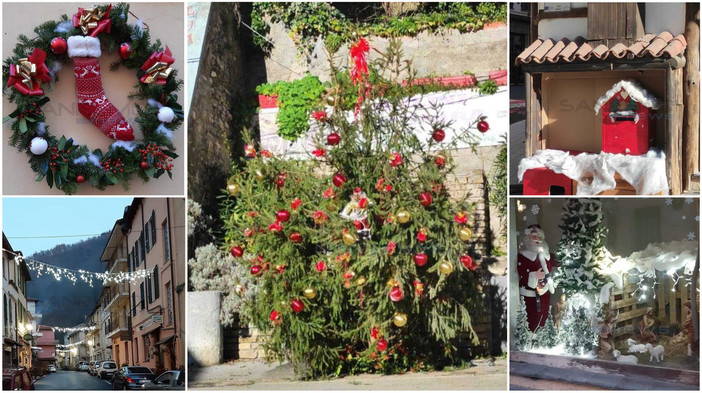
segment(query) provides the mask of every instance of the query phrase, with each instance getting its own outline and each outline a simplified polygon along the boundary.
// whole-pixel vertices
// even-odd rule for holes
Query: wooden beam
[[[538,3],[531,3],[530,8],[530,13],[531,17],[529,37],[528,36],[529,42],[534,42],[538,37],[538,28],[539,18]]]
[[[665,100],[666,104],[665,123],[665,139],[666,169],[670,188],[672,195],[678,195],[682,193],[682,119],[683,112],[682,82],[682,69],[666,69],[666,95]]]
[[[546,12],[542,10],[538,10],[538,15],[539,19],[552,19],[557,18],[561,19],[566,18],[584,18],[588,17],[588,8],[574,8],[568,11]]]
[[[683,178],[683,189],[689,191],[691,176],[699,171],[700,137],[699,133],[700,129],[700,89],[699,85],[700,71],[699,45],[700,31],[699,20],[700,2],[686,3],[686,17],[685,38],[687,42],[685,53],[686,63],[683,71],[684,75],[683,94],[684,111],[683,130]]]
[[[678,57],[665,59],[661,58],[608,59],[603,61],[597,60],[552,63],[548,62],[540,64],[532,61],[521,65],[527,73],[546,72],[572,72],[613,70],[620,71],[624,71],[650,69],[660,69],[677,68],[682,67],[685,63],[684,57],[680,56]]]
[[[526,73],[526,104],[527,116],[525,124],[526,138],[526,157],[532,157],[537,151],[541,149],[541,122],[542,110],[540,98],[541,80],[541,74]]]

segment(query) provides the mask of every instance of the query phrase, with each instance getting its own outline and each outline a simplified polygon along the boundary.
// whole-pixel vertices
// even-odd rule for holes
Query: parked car
[[[113,390],[141,389],[143,384],[154,380],[156,376],[149,368],[137,366],[124,366],[112,376],[112,386]]]
[[[54,372],[58,371],[57,370],[56,366],[52,364],[48,366],[47,370],[49,373]]]
[[[149,381],[142,385],[142,390],[185,390],[185,372],[178,370],[169,370],[156,377],[153,381]]]
[[[89,373],[92,375],[97,376],[97,370],[99,367],[101,363],[101,361],[94,361],[90,363],[89,369]]]
[[[104,361],[100,363],[100,365],[97,370],[97,376],[101,379],[111,378],[118,369],[117,368],[116,362],[107,360],[109,361]]]
[[[3,385],[2,390],[35,390],[32,376],[26,367],[19,367],[15,366],[13,367],[9,367],[3,368]]]
[[[76,371],[88,371],[88,362],[82,361],[78,363],[78,364],[76,367]]]

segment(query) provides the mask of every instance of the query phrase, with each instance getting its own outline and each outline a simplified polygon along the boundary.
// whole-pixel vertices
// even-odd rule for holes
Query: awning
[[[515,60],[516,65],[532,63],[543,64],[570,63],[576,61],[584,62],[623,59],[630,59],[647,57],[654,58],[672,58],[683,54],[687,44],[684,36],[680,34],[674,37],[670,32],[665,31],[657,35],[647,34],[639,38],[630,46],[620,43],[615,44],[610,47],[601,43],[594,48],[584,37],[577,37],[572,41],[566,38],[556,41],[549,39],[544,40],[538,39],[523,51]]]
[[[162,340],[157,342],[155,345],[161,345],[170,341],[174,339],[175,335],[172,335]]]
[[[8,338],[4,338],[4,344],[6,344],[15,346],[19,346],[22,344],[17,343],[14,339]]]

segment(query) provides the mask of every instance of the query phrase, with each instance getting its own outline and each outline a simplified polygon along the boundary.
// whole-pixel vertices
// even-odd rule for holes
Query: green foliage
[[[265,84],[258,86],[256,90],[259,94],[270,95],[278,95],[278,101],[279,111],[277,115],[278,135],[287,140],[294,141],[308,131],[310,114],[313,107],[318,103],[325,88],[317,77],[308,74],[304,77],[291,82],[283,81],[279,81],[272,84]]]
[[[503,141],[499,152],[493,163],[492,173],[488,184],[490,192],[489,199],[490,204],[497,209],[500,220],[500,233],[502,237],[506,237],[507,203],[508,189],[507,166],[507,142],[505,137]]]
[[[300,54],[309,56],[319,38],[323,39],[327,48],[333,53],[345,43],[349,42],[359,35],[364,36],[394,37],[413,36],[425,31],[436,32],[442,29],[456,29],[463,33],[482,29],[484,24],[495,21],[507,21],[507,3],[456,3],[452,2],[436,3],[420,3],[417,11],[410,14],[391,16],[384,13],[382,7],[372,5],[367,6],[374,11],[366,15],[345,15],[340,9],[341,5],[336,3],[310,2],[293,3],[289,2],[254,3],[252,15],[252,28],[262,36],[254,35],[254,43],[268,53],[273,45],[264,38],[271,30],[264,17],[268,17],[274,23],[281,22],[289,32],[298,47]]]
[[[558,344],[558,333],[557,329],[556,329],[551,306],[549,306],[549,310],[548,317],[544,325],[536,331],[536,346],[542,348],[552,348]]]
[[[478,89],[481,95],[490,95],[495,94],[498,90],[498,85],[492,80],[487,80],[482,82],[478,83]]]
[[[475,256],[473,242],[464,243],[457,237],[461,225],[454,222],[454,215],[461,210],[470,217],[474,207],[466,194],[457,199],[450,197],[444,184],[457,168],[450,154],[460,142],[468,141],[468,130],[457,130],[456,138],[438,144],[426,130],[417,130],[410,126],[418,120],[429,129],[451,129],[451,124],[440,119],[438,106],[409,107],[400,91],[372,85],[356,119],[347,118],[338,100],[327,121],[321,121],[312,139],[318,147],[327,150],[323,157],[302,160],[257,156],[235,164],[230,184],[239,188],[223,200],[221,216],[226,231],[221,252],[228,252],[234,246],[243,247],[244,255],[234,261],[257,284],[256,294],[244,295],[244,319],[270,337],[264,344],[270,358],[291,360],[299,376],[311,378],[366,372],[390,373],[439,368],[463,363],[467,356],[458,349],[467,342],[474,354],[480,345],[472,323],[486,316],[486,304],[479,285],[488,285],[489,274],[486,269],[472,271],[461,265],[460,256],[468,254]],[[353,221],[340,216],[358,188],[362,189],[371,203],[366,209],[369,232],[357,232]],[[405,63],[399,58],[399,43],[393,41],[386,55],[369,65],[376,70],[396,70]],[[389,282],[402,290],[404,297],[395,303],[389,297]],[[326,135],[333,131],[340,135],[341,142],[332,148],[326,146]],[[377,349],[378,339],[370,336],[374,327],[389,344],[386,350]],[[419,192],[430,192],[433,198],[432,206],[426,207],[418,202]],[[421,268],[414,263],[414,253],[427,253],[429,262]],[[403,328],[392,323],[395,313],[406,313],[408,322]],[[276,211],[287,210],[291,216],[276,229]],[[347,181],[339,187],[332,185],[332,174],[344,173]],[[410,221],[401,225],[395,218],[402,209],[410,213]],[[449,273],[439,273],[439,264],[449,262],[455,269]],[[388,159],[394,152],[400,155],[403,164],[393,166]],[[430,234],[424,244],[416,239],[420,227]],[[296,314],[290,307],[293,300],[302,302],[304,310]],[[316,291],[316,298],[305,298],[302,292],[310,287]],[[344,232],[356,236],[357,242],[343,242]],[[425,285],[422,294],[415,291],[415,279]],[[391,241],[396,244],[395,254],[389,255],[386,248]],[[436,166],[437,153],[445,157],[445,166]],[[297,244],[290,239],[295,232],[303,239]],[[320,260],[327,266],[322,272],[315,269]],[[275,322],[270,320],[273,310],[280,316]],[[255,144],[251,136],[244,136],[249,144]],[[377,185],[392,185],[391,191]],[[206,268],[194,263],[192,269]],[[299,199],[300,205],[293,208],[293,202]]]
[[[565,204],[561,219],[562,236],[557,245],[556,258],[560,264],[554,275],[555,284],[568,295],[580,292],[589,293],[598,293],[605,284],[606,280],[598,269],[605,261],[607,254],[605,244],[608,230],[604,225],[604,214],[600,200],[592,199],[569,198]]]
[[[27,154],[30,167],[37,175],[37,181],[45,181],[49,187],[55,187],[67,194],[73,194],[78,190],[77,176],[82,175],[91,186],[100,190],[121,183],[126,190],[132,177],[137,176],[144,181],[159,177],[165,173],[171,176],[171,170],[157,169],[152,165],[145,170],[140,167],[142,156],[139,150],[151,144],[160,146],[167,157],[175,159],[177,155],[169,138],[156,130],[161,124],[156,117],[157,107],[135,105],[138,113],[136,121],[145,137],[137,142],[137,148],[130,152],[121,147],[112,147],[105,153],[98,149],[92,151],[86,146],[75,144],[72,138],[64,136],[59,137],[52,134],[41,106],[50,100],[47,96],[25,96],[15,89],[7,86],[9,68],[37,48],[47,53],[45,63],[50,70],[58,64],[68,65],[72,62],[67,53],[57,55],[50,48],[51,39],[58,37],[66,39],[70,36],[83,34],[76,27],[65,33],[55,33],[55,28],[60,22],[69,20],[69,15],[62,15],[59,20],[42,23],[33,30],[37,36],[30,38],[21,34],[11,56],[5,59],[3,65],[3,93],[17,108],[2,121],[12,121],[10,145]],[[163,49],[159,40],[151,44],[148,30],[140,30],[136,24],[128,24],[129,5],[121,3],[113,6],[109,14],[112,22],[111,33],[98,35],[105,52],[114,52],[122,42],[129,42],[133,48],[130,58],[111,64],[110,69],[114,70],[120,66],[135,70],[139,76],[141,66],[154,51]],[[129,94],[130,98],[143,100],[152,99],[172,108],[176,114],[175,121],[162,125],[172,132],[182,124],[183,118],[182,106],[177,102],[177,92],[183,85],[174,71],[164,85],[147,85],[137,82],[134,92]],[[121,170],[106,170],[87,162],[73,161],[91,155],[101,162],[120,160],[125,165]],[[49,148],[45,154],[35,155],[29,151],[31,140],[42,132],[42,128],[46,131],[42,136],[48,143]],[[53,80],[49,83],[43,83],[41,87],[46,92],[52,90],[57,80]],[[38,110],[30,116],[18,116],[28,109],[34,109],[38,106]],[[58,158],[52,158],[52,148],[57,148]],[[153,163],[153,157],[147,157],[148,162]]]

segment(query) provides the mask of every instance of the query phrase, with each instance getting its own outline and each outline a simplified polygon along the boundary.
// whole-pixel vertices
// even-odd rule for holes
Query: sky
[[[24,198],[4,197],[2,204],[2,229],[14,250],[22,251],[26,257],[36,252],[46,250],[60,244],[73,244],[111,230],[116,220],[123,216],[124,208],[132,202],[133,198],[103,197],[74,197],[38,198]],[[49,238],[39,238],[43,236],[52,236]],[[84,235],[75,237],[71,235]],[[33,237],[27,239],[20,237]]]

